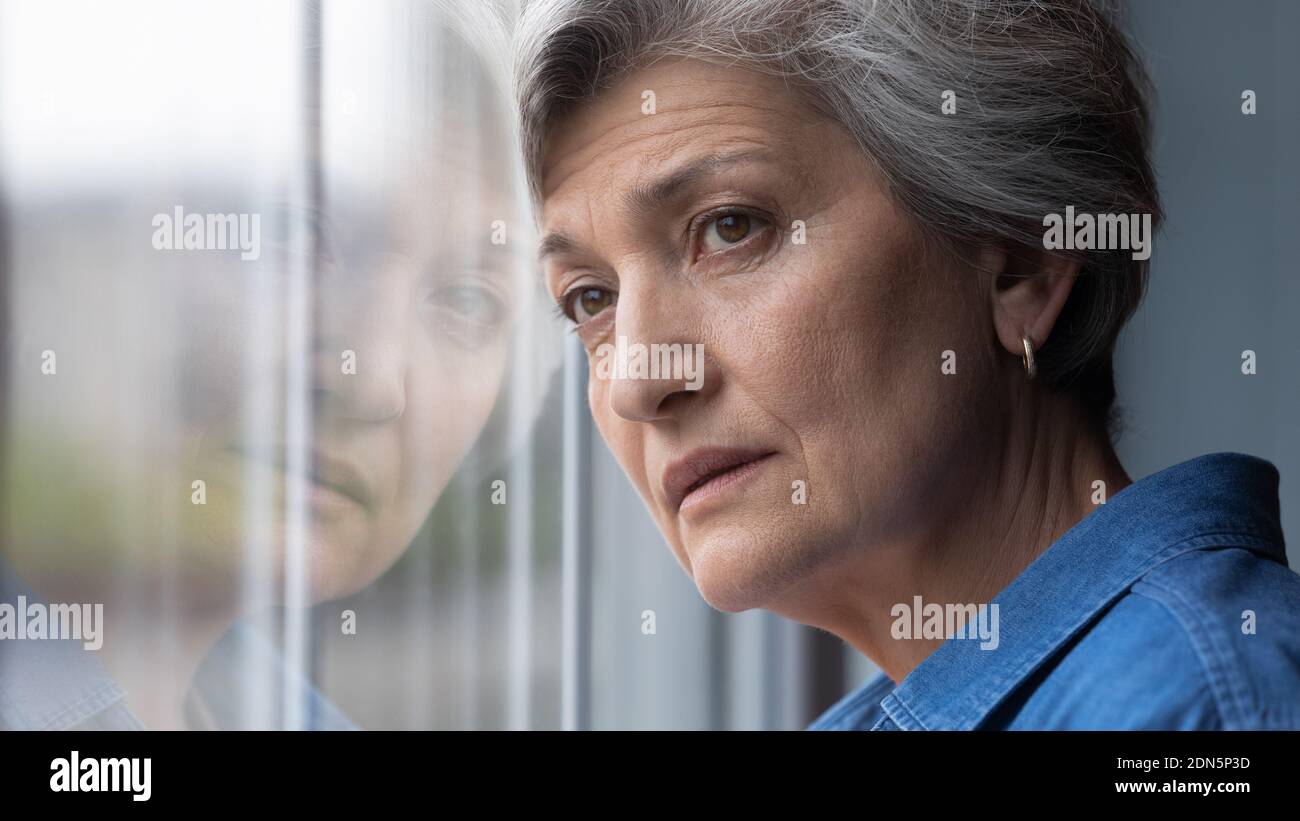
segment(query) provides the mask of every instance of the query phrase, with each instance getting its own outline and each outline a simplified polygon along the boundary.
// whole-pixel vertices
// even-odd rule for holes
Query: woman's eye
[[[573,321],[580,324],[594,317],[615,303],[615,294],[606,289],[594,286],[582,286],[571,291],[564,296],[563,307],[564,313]]]
[[[441,289],[433,295],[432,300],[436,305],[453,313],[459,318],[478,325],[491,327],[500,324],[505,318],[507,309],[497,297],[485,288],[465,285],[460,285]]]
[[[701,240],[702,250],[707,254],[725,250],[746,240],[762,228],[762,220],[745,213],[730,212],[711,219],[705,226]]]

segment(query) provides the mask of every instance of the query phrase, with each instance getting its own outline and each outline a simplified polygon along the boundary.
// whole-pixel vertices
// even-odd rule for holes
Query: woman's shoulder
[[[1106,726],[1194,729],[1300,729],[1300,577],[1283,562],[1257,551],[1228,546],[1185,552],[1145,572],[1053,667],[1050,677],[1069,684],[1055,705],[1067,714],[1073,701],[1090,700],[1092,718]]]
[[[1282,561],[1250,549],[1219,548],[1187,552],[1153,569],[1134,585],[1132,594],[1160,605],[1177,625],[1170,629],[1193,649],[1228,729],[1283,727],[1300,730],[1300,577]]]

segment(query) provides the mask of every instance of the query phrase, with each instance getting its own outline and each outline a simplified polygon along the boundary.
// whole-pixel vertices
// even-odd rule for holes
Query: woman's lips
[[[306,503],[319,510],[360,507],[368,510],[373,502],[373,495],[369,484],[358,470],[349,463],[326,455],[319,451],[311,451],[300,467],[305,469],[305,473],[290,469],[283,448],[273,448],[267,460],[258,459],[243,451],[234,450],[240,457],[267,466],[289,481],[301,479]]]
[[[776,452],[748,449],[718,448],[696,450],[684,458],[671,463],[665,471],[663,479],[663,488],[672,510],[679,512],[689,509],[718,496],[758,473],[764,464]]]

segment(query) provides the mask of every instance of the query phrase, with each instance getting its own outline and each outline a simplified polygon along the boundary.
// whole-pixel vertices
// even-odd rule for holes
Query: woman
[[[1111,358],[1117,334],[1140,300],[1159,206],[1148,154],[1144,75],[1118,30],[1087,2],[768,0],[538,0],[524,10],[517,68],[525,161],[542,222],[545,283],[595,360],[614,347],[704,345],[704,378],[697,391],[674,374],[592,367],[588,394],[596,424],[704,599],[725,612],[760,607],[836,634],[884,670],[827,711],[813,728],[1300,728],[1300,579],[1286,567],[1274,467],[1241,454],[1208,454],[1133,483],[1112,449],[1114,388]]]

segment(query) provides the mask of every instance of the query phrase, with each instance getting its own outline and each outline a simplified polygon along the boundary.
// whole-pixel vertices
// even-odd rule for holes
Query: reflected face
[[[989,417],[979,386],[993,373],[995,339],[980,301],[989,299],[980,278],[928,251],[916,227],[896,208],[867,157],[840,127],[805,108],[781,81],[744,70],[688,61],[664,61],[631,74],[592,102],[565,114],[549,134],[543,171],[543,258],[548,289],[577,327],[592,362],[589,401],[598,428],[645,502],[677,558],[710,604],[722,610],[794,607],[799,593],[834,581],[835,559],[852,550],[884,548],[926,517],[918,501],[935,496],[964,437]],[[697,391],[674,379],[603,378],[596,366],[601,344],[703,344],[704,381]],[[941,374],[943,351],[961,351],[959,377]],[[655,92],[656,114],[642,114],[643,90]]]
[[[311,386],[311,438],[298,464],[285,464],[292,450],[287,424],[275,431],[267,449],[249,435],[247,396],[202,431],[195,445],[195,463],[208,466],[221,491],[267,499],[253,488],[267,488],[278,513],[271,515],[274,545],[287,546],[295,495],[300,494],[309,531],[307,563],[316,599],[348,594],[373,580],[401,555],[483,428],[501,387],[523,271],[504,246],[490,244],[491,208],[465,208],[454,214],[419,204],[440,194],[453,180],[429,181],[423,197],[392,196],[389,212],[358,213],[344,206],[317,220],[322,252],[316,291],[311,350],[292,350],[264,384],[279,385],[299,362]],[[332,201],[347,203],[355,199],[342,194]],[[234,377],[248,383],[249,372]]]
[[[262,258],[253,264],[223,252],[159,253],[131,237],[145,251],[123,250],[110,230],[89,223],[66,261],[46,257],[62,240],[57,230],[37,230],[18,271],[43,271],[16,284],[15,427],[9,452],[20,493],[31,491],[33,504],[12,506],[7,557],[38,591],[101,600],[96,585],[119,584],[144,596],[171,590],[192,607],[254,606],[279,598],[293,538],[301,538],[308,597],[314,601],[349,594],[373,580],[401,555],[482,430],[499,393],[527,270],[510,246],[492,243],[491,222],[510,215],[512,180],[480,174],[458,146],[441,146],[443,152],[416,162],[395,161],[395,182],[358,186],[325,164],[327,209],[317,218],[293,205],[262,215]],[[293,258],[283,225],[305,225],[316,234],[321,255],[298,313],[289,295],[295,268],[311,271],[309,260]],[[44,347],[56,350],[58,371],[48,377],[31,367]],[[149,202],[127,223],[149,226],[150,210],[170,211]],[[308,427],[292,425],[295,385],[301,418]],[[310,332],[294,335],[295,321]]]

